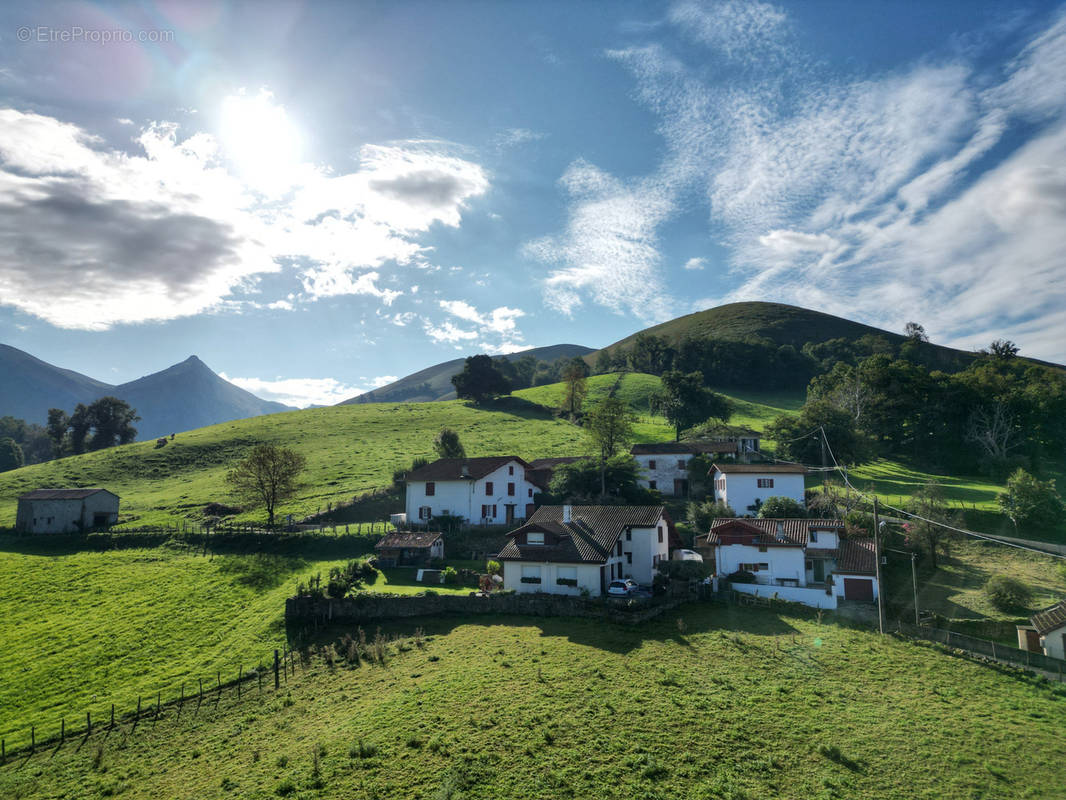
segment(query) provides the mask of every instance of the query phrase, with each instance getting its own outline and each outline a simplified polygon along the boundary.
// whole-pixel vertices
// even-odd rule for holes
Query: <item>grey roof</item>
[[[829,519],[789,518],[717,518],[711,522],[710,532],[703,538],[710,546],[719,544],[718,532],[724,528],[738,528],[749,531],[757,537],[757,543],[761,545],[797,545],[805,547],[809,544],[809,535],[811,530],[831,530],[841,532],[845,529],[842,521]],[[777,538],[780,531],[781,538]]]
[[[571,506],[571,522],[563,523],[563,506],[540,506],[525,524],[509,534],[507,542],[497,557],[502,560],[524,560],[542,562],[589,563],[604,563],[610,555],[612,549],[625,529],[630,527],[647,528],[654,527],[662,518],[666,523],[672,540],[676,537],[672,523],[663,506]],[[515,540],[532,531],[549,534],[553,543],[542,545],[520,545]]]
[[[1041,636],[1058,628],[1066,626],[1066,598],[1053,605],[1034,614],[1031,619],[1032,624]]]
[[[375,550],[407,548],[405,549],[431,548],[436,541],[442,536],[442,532],[425,532],[421,531],[407,532],[394,531],[385,536],[375,544]]]
[[[721,464],[715,463],[712,467],[712,472],[716,470],[725,474],[737,473],[760,474],[778,474],[785,473],[806,474],[808,468],[799,464],[784,464],[774,463],[752,464],[731,463]]]
[[[500,456],[496,457],[460,458],[443,458],[412,471],[406,475],[406,481],[434,481],[480,479],[490,474],[499,468],[511,462],[516,462],[524,468],[529,466],[525,461],[516,456]]]
[[[108,490],[101,488],[85,488],[71,489],[37,489],[19,496],[17,500],[50,500],[73,499],[83,499],[99,492],[105,492],[117,498],[118,496]]]
[[[736,452],[737,446],[735,442],[716,441],[708,442],[687,442],[644,443],[632,445],[631,454],[636,455],[666,455],[683,454],[692,455]]]

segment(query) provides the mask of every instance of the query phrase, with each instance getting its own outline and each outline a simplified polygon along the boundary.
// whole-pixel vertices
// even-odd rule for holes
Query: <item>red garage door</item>
[[[845,599],[852,600],[873,600],[873,582],[868,580],[862,579],[844,578],[844,593]]]

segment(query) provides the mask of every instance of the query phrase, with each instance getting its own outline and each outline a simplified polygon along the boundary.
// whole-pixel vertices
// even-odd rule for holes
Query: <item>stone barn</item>
[[[421,567],[428,567],[433,559],[444,559],[444,540],[441,532],[408,531],[396,531],[388,534],[375,545],[376,554],[380,565],[384,567],[410,566]]]
[[[39,489],[19,496],[16,520],[16,531],[21,533],[38,534],[60,534],[84,532],[109,527],[118,522],[119,496],[103,488],[85,488],[81,489]]]

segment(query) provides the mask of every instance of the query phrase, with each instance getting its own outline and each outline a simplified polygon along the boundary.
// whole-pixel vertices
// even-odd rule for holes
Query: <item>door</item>
[[[606,594],[606,590],[607,586],[605,573],[606,567],[601,565],[599,572],[600,582],[601,595]]]
[[[526,518],[528,519],[534,512],[536,508],[535,504],[529,502],[526,506]]]
[[[510,525],[514,522],[515,516],[515,504],[506,504],[505,507],[506,516],[505,519],[506,524]]]
[[[869,601],[873,600],[873,585],[872,581],[862,579],[844,578],[844,597],[848,600],[864,600]]]
[[[689,492],[688,480],[684,479],[674,479],[674,495],[680,497],[687,497]]]
[[[1027,649],[1033,652],[1042,652],[1042,648],[1040,646],[1040,637],[1038,632],[1034,629],[1025,630],[1026,636],[1026,641]]]
[[[818,559],[812,560],[813,574],[813,581],[817,583],[824,583],[825,579],[825,564],[824,560]]]

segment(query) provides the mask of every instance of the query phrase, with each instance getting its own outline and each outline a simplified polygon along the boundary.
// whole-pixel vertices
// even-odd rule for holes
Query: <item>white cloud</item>
[[[283,310],[290,311],[294,309],[293,303],[288,300],[278,300],[268,304],[266,308],[277,310]]]
[[[239,126],[224,143],[203,132],[180,138],[177,125],[159,122],[144,129],[136,141],[140,151],[132,155],[108,147],[101,139],[76,126],[51,117],[0,108],[0,301],[65,328],[103,329],[116,324],[168,319],[242,305],[233,296],[254,288],[258,274],[280,271],[282,262],[297,264],[307,299],[346,294],[371,296],[389,306],[403,291],[381,286],[382,271],[388,263],[409,264],[426,251],[418,238],[436,224],[457,227],[468,202],[488,190],[488,178],[481,166],[449,154],[443,143],[423,141],[364,146],[356,171],[336,175],[313,165],[293,162],[278,170],[269,188],[229,170],[235,144],[255,133]],[[276,119],[285,115],[267,94],[256,99]],[[259,154],[259,168],[269,161],[269,147]]]
[[[700,257],[694,257],[687,260],[684,265],[685,270],[695,271],[704,269],[707,265],[707,259]]]
[[[374,384],[369,387],[360,387],[344,384],[332,378],[287,378],[265,379],[250,377],[231,377],[223,373],[219,373],[222,378],[264,399],[302,408],[312,405],[332,405],[360,394],[370,389],[396,379],[389,376],[382,384]]]
[[[782,39],[787,30],[788,21],[784,12],[770,4],[753,0],[720,0],[700,2],[696,0],[685,0],[674,5],[669,12],[669,19],[693,38],[721,52],[729,58],[747,61],[766,58],[767,53],[779,50],[782,46]]]
[[[427,324],[426,331],[437,341],[456,341],[460,339],[473,339],[479,336],[499,337],[499,341],[491,344],[482,343],[478,346],[488,352],[505,352],[500,350],[502,346],[523,348],[521,334],[517,328],[517,320],[526,315],[521,309],[502,306],[485,313],[480,312],[476,307],[464,301],[439,300],[439,306],[449,314],[476,326],[476,331],[461,331],[448,321],[442,329]]]
[[[461,329],[449,321],[445,321],[442,325],[436,326],[426,321],[424,328],[426,333],[434,342],[441,343],[453,343],[472,340],[478,338],[478,332]]]
[[[500,149],[515,147],[546,138],[548,134],[543,132],[535,131],[524,128],[509,128],[499,133],[495,138],[496,147]]]

